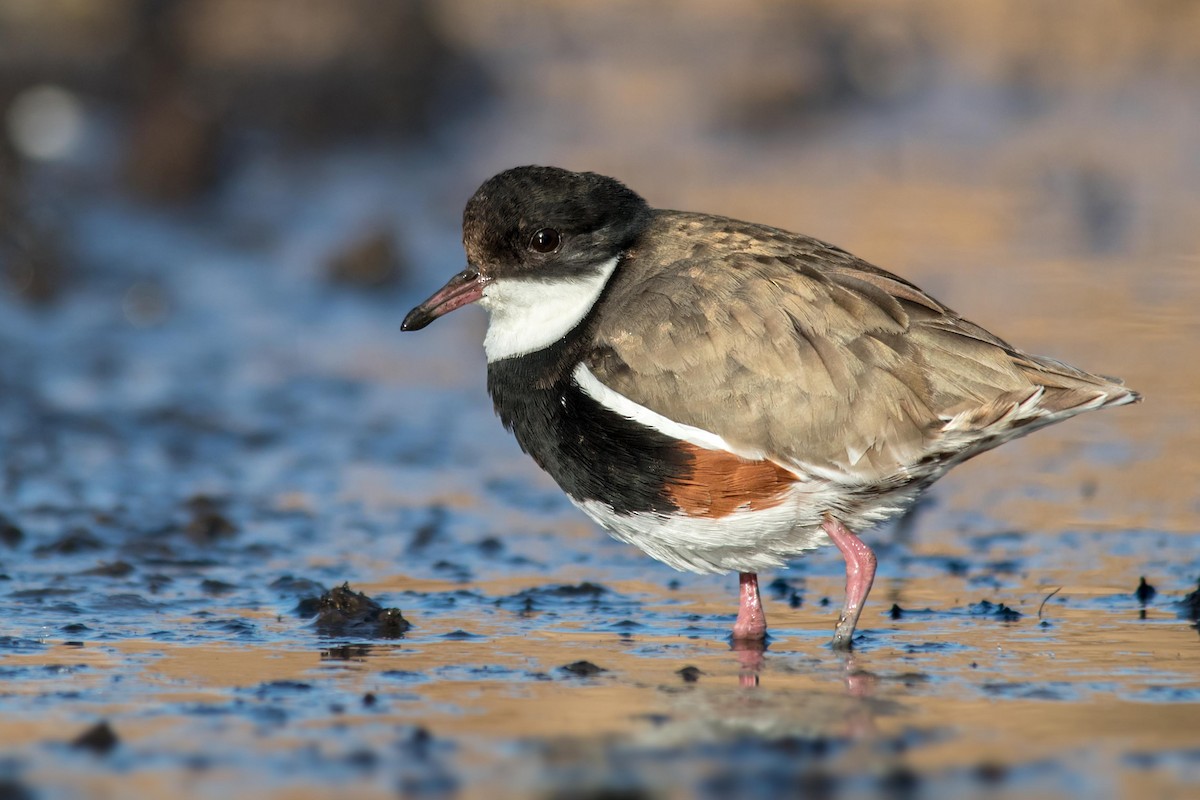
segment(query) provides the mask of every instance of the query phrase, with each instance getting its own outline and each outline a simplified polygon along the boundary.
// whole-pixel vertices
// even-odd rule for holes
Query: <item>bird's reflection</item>
[[[746,688],[758,687],[760,681],[760,676],[766,661],[765,654],[767,647],[767,640],[752,640],[732,639],[731,648],[739,664],[739,685]]]
[[[739,666],[738,679],[739,686],[745,688],[754,688],[760,686],[767,661],[768,640],[731,640],[731,650]],[[841,671],[846,692],[851,697],[866,699],[872,697],[878,680],[875,674],[866,669],[860,656],[852,652],[847,653],[835,652],[833,656],[841,661]]]

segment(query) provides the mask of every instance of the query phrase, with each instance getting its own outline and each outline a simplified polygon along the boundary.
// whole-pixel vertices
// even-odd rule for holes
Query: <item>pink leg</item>
[[[823,530],[843,554],[846,564],[846,594],[844,606],[832,640],[833,649],[852,650],[852,638],[858,620],[874,579],[877,561],[876,556],[866,544],[837,520],[827,515],[823,524]]]
[[[755,573],[741,572],[739,576],[740,584],[740,598],[738,616],[733,628],[733,640],[763,640],[766,635],[766,621],[759,594],[757,577]]]

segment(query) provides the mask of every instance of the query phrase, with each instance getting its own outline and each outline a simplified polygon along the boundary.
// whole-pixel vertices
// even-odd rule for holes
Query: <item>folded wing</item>
[[[957,461],[1028,431],[1091,408],[1136,400],[1138,396],[1111,379],[1091,375],[1059,362],[1025,354],[948,309],[911,284],[824,243],[771,228],[730,221],[723,235],[701,239],[687,234],[702,221],[710,231],[717,218],[663,211],[655,224],[675,230],[658,238],[670,252],[635,253],[622,268],[604,301],[624,313],[602,314],[587,364],[596,377],[611,389],[669,419],[717,434],[737,452],[760,456],[805,474],[866,483],[901,481],[937,461]]]

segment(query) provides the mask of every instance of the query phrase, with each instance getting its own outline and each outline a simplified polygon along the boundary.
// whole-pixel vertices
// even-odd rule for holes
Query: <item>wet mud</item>
[[[306,66],[270,104],[256,71],[220,67],[235,49],[186,2],[170,13],[197,14],[190,69],[127,102],[128,122],[97,112],[79,153],[48,165],[0,160],[0,196],[0,260],[10,285],[0,296],[0,797],[634,797],[1193,797],[1200,791],[1200,427],[1199,319],[1200,115],[1192,92],[1200,58],[1191,38],[1134,5],[1083,30],[1048,16],[1032,29],[994,3],[868,15],[821,3],[788,16],[771,4],[690,11],[689,22],[649,10],[637,31],[598,11],[485,12],[468,3],[423,7],[415,35],[449,77],[431,95],[403,56],[389,67],[399,93],[420,93],[415,120],[384,119],[394,138],[343,138],[398,95],[347,94],[342,119],[319,118],[329,90],[294,104]],[[1126,379],[1147,401],[1069,421],[956,468],[906,519],[865,536],[879,554],[879,574],[850,656],[828,649],[845,579],[837,553],[820,551],[763,580],[771,637],[761,649],[732,646],[736,577],[680,575],[595,530],[517,448],[494,418],[485,395],[481,312],[465,310],[419,334],[399,334],[402,313],[460,266],[458,216],[469,191],[498,168],[536,161],[619,174],[656,204],[724,213],[815,233],[898,272],[1019,346]],[[209,86],[230,93],[226,114],[212,93],[181,116],[171,97]],[[117,102],[115,72],[93,76],[91,103]],[[440,104],[466,96],[482,104],[438,117]],[[1120,31],[1126,50],[1092,50]],[[133,38],[161,57],[151,29]],[[755,81],[762,56],[779,79]],[[166,152],[129,149],[142,136]]]

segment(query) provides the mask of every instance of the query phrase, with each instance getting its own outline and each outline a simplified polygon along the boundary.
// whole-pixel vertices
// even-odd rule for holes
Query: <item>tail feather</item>
[[[997,438],[1006,440],[1086,411],[1138,402],[1142,395],[1124,386],[1120,380],[1088,373],[1053,359],[1016,353],[1013,361],[1033,385],[1026,388],[1003,393],[982,406],[955,409],[953,413],[944,415],[945,424],[942,429],[945,434],[975,434],[987,439]]]
[[[1076,409],[1082,411],[1139,402],[1141,398],[1139,393],[1127,388],[1123,380],[1094,374],[1047,357],[1022,354],[1017,365],[1034,384],[1045,387],[1047,393],[1041,407],[1053,414]]]

